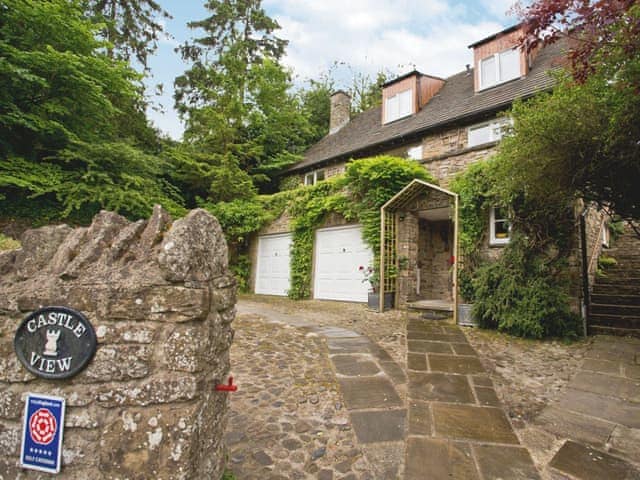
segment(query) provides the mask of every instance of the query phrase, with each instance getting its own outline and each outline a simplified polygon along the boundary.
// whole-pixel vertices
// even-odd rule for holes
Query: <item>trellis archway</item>
[[[421,180],[415,179],[406,186],[381,207],[381,225],[379,258],[380,296],[379,310],[384,312],[384,301],[385,293],[393,293],[397,303],[398,297],[398,271],[400,270],[398,248],[398,242],[399,220],[406,211],[407,207],[416,202],[421,196],[426,198],[433,192],[437,192],[440,196],[444,195],[450,200],[449,217],[453,224],[453,244],[451,260],[452,268],[452,285],[453,313],[454,319],[457,323],[457,305],[458,301],[457,288],[458,264],[458,195],[440,187]]]

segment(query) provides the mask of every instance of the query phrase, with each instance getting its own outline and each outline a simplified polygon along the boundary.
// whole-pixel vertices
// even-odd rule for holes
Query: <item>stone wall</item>
[[[132,223],[114,213],[100,212],[89,227],[73,229],[65,225],[29,230],[22,237],[22,250],[0,253],[0,450],[0,478],[44,478],[43,474],[18,468],[24,393],[30,392],[61,396],[67,400],[61,478],[74,480],[97,479],[171,479],[220,478],[225,460],[223,438],[229,394],[215,391],[215,384],[226,381],[229,370],[229,350],[233,335],[231,323],[235,315],[235,281],[228,271],[226,244],[218,221],[204,210],[194,210],[184,218],[172,222],[168,214],[157,206],[149,220]],[[12,342],[17,326],[32,310],[51,305],[63,305],[85,313],[97,333],[98,345],[96,354],[85,370],[68,380],[44,380],[29,373],[17,360]]]

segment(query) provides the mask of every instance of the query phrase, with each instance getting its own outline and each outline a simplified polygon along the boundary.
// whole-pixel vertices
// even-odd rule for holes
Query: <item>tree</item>
[[[111,59],[104,53],[103,44],[96,37],[95,27],[84,15],[83,7],[78,1],[52,0],[45,2],[26,2],[19,0],[3,0],[0,6],[0,152],[0,214],[11,216],[18,214],[41,220],[57,220],[75,214],[78,220],[85,221],[100,208],[109,207],[134,217],[146,216],[156,201],[178,212],[180,200],[175,191],[161,179],[164,167],[157,157],[145,154],[135,147],[146,140],[137,136],[140,131],[148,132],[138,85],[139,75],[124,62]]]
[[[86,9],[95,22],[100,22],[104,25],[100,32],[101,37],[108,42],[107,53],[110,58],[118,58],[130,61],[133,56],[146,68],[149,55],[156,51],[158,38],[164,31],[163,26],[157,17],[171,18],[170,14],[166,11],[154,0],[86,0]]]
[[[640,194],[636,186],[640,180],[640,53],[640,5],[627,1],[604,2],[539,0],[525,11],[525,27],[528,35],[524,40],[525,48],[533,48],[537,42],[530,36],[551,29],[543,43],[550,43],[564,36],[570,36],[571,75],[561,78],[553,93],[514,108],[514,136],[504,142],[501,151],[513,181],[518,182],[526,194],[542,200],[568,194],[584,198],[633,223],[640,220]],[[556,21],[562,28],[554,26]]]
[[[621,53],[628,58],[637,57],[640,45],[640,23],[631,8],[638,9],[636,0],[535,0],[531,5],[519,11],[524,27],[523,47],[529,52],[539,46],[553,43],[565,37],[570,39],[569,58],[571,62],[573,76],[578,82],[583,82],[600,67],[611,69],[616,67],[610,61]]]
[[[204,153],[199,159],[210,164],[208,168],[200,162],[199,168],[215,172],[222,160],[236,172],[240,169],[250,175],[254,183],[267,193],[275,187],[272,181],[279,171],[296,161],[312,135],[307,116],[303,110],[299,97],[292,93],[291,73],[278,62],[287,43],[275,36],[274,31],[279,28],[276,22],[268,17],[260,5],[260,1],[218,0],[208,2],[206,6],[213,13],[205,20],[189,23],[190,28],[203,28],[205,35],[179,48],[184,58],[193,62],[191,68],[176,79],[176,106],[186,122],[185,141],[190,147]],[[212,183],[206,196],[210,200],[220,197]],[[177,168],[185,173],[186,163]],[[238,182],[245,185],[244,177],[240,176]]]

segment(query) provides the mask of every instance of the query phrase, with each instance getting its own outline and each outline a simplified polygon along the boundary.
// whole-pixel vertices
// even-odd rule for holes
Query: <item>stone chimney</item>
[[[330,117],[330,124],[329,135],[334,134],[347,124],[350,120],[351,97],[346,92],[339,90],[332,94],[331,98]]]

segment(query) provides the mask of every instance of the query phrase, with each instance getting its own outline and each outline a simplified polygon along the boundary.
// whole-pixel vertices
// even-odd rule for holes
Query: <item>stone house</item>
[[[303,160],[291,167],[287,173],[301,184],[310,185],[343,172],[349,160],[384,154],[410,158],[422,164],[438,181],[438,187],[416,180],[400,192],[384,207],[381,218],[384,242],[381,248],[381,289],[394,295],[396,307],[420,307],[453,311],[457,300],[457,196],[446,189],[453,177],[471,164],[493,155],[509,119],[502,115],[516,99],[525,99],[552,88],[554,81],[551,72],[563,64],[562,46],[557,44],[526,54],[517,47],[521,27],[515,26],[473,43],[474,65],[445,79],[413,71],[383,85],[382,105],[350,118],[350,97],[340,90],[331,97],[330,133],[306,151]],[[349,224],[334,214],[316,233],[313,260],[312,298],[351,301],[366,301],[368,287],[357,267],[371,263],[373,254],[363,242],[359,224]],[[251,281],[257,294],[286,295],[289,283],[289,249],[292,237],[287,216],[281,218],[261,230],[252,243],[250,249],[253,268]],[[495,256],[509,240],[509,223],[505,212],[495,207],[487,220],[488,233],[484,252]],[[599,243],[595,238],[603,224],[593,217],[590,250],[594,255]],[[401,261],[404,267],[392,278],[384,273]]]

